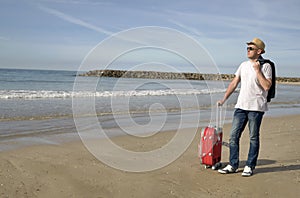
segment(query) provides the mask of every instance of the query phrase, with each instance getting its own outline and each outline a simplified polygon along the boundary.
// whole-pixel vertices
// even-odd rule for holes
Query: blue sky
[[[48,69],[77,70],[80,65],[89,52],[98,44],[113,34],[129,29],[144,26],[157,26],[171,28],[183,32],[198,41],[208,52],[222,73],[234,73],[239,64],[246,59],[246,42],[257,36],[266,42],[266,53],[263,57],[272,59],[276,63],[278,76],[300,76],[299,64],[300,46],[300,0],[254,0],[250,1],[234,0],[218,0],[212,1],[190,0],[178,0],[174,1],[168,0],[152,0],[146,1],[130,0],[126,1],[122,0],[103,1],[89,0],[0,0],[0,68]]]

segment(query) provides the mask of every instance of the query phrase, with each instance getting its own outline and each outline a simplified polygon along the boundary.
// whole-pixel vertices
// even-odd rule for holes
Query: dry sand
[[[114,169],[102,163],[89,153],[81,142],[77,142],[60,145],[48,145],[34,146],[0,153],[0,197],[105,197],[109,198],[120,197],[124,198],[131,197],[182,197],[186,198],[195,197],[300,197],[300,115],[293,116],[270,118],[265,118],[262,125],[261,138],[261,150],[257,167],[253,176],[247,178],[241,177],[241,172],[244,165],[248,149],[248,131],[244,132],[241,143],[241,164],[239,173],[227,175],[222,175],[210,169],[206,169],[198,162],[197,153],[198,133],[194,140],[185,153],[175,161],[166,167],[154,171],[139,173],[131,173]],[[158,133],[154,138],[115,137],[114,141],[120,145],[133,150],[148,150],[164,144],[173,136],[174,132]],[[224,141],[228,143],[228,136],[231,125],[224,125]],[[228,148],[223,145],[223,161],[225,165],[228,161]]]

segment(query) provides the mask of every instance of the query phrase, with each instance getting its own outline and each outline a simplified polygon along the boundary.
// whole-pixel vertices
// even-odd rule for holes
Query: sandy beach
[[[32,146],[10,151],[0,152],[0,197],[110,197],[185,197],[286,197],[299,197],[300,193],[300,115],[280,117],[267,117],[263,119],[261,134],[261,150],[257,167],[253,176],[248,178],[241,177],[241,172],[245,163],[248,147],[248,131],[243,134],[241,144],[240,169],[239,173],[228,175],[222,175],[210,169],[205,169],[199,162],[197,155],[197,146],[199,139],[199,132],[185,152],[177,160],[165,167],[154,171],[139,173],[126,172],[114,169],[97,160],[85,147],[81,141],[57,145],[46,145]],[[139,139],[125,136],[112,138],[114,142],[128,149],[139,151],[149,150],[166,144],[175,133],[171,131],[157,134],[154,138]],[[228,147],[223,146],[222,161],[225,165],[228,161]],[[231,125],[227,123],[224,127],[224,141],[227,142]]]

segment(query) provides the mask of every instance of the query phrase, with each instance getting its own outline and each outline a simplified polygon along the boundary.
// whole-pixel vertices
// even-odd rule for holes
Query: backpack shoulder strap
[[[268,92],[267,98],[267,102],[270,102],[272,98],[276,97],[275,96],[276,80],[276,71],[274,62],[272,62],[272,61],[268,59],[264,59],[261,55],[258,60],[260,63],[262,65],[266,63],[269,63],[271,67],[272,71],[272,84]]]

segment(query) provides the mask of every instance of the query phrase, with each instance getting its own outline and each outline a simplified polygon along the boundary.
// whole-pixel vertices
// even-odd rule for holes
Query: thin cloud
[[[5,40],[6,41],[10,40],[10,39],[6,37],[0,36],[0,40]]]
[[[199,37],[203,37],[205,35],[197,30],[197,29],[189,27],[177,21],[173,20],[169,19],[171,20],[168,20],[169,22],[174,24],[177,25],[177,26],[182,28],[195,35]]]
[[[223,26],[248,30],[250,26],[255,28],[258,24],[266,28],[272,28],[281,29],[294,30],[299,31],[300,27],[294,24],[300,22],[294,19],[290,23],[290,18],[285,17],[275,21],[273,19],[272,21],[268,20],[257,20],[241,18],[242,17],[238,18],[230,16],[224,16],[220,15],[218,16],[209,14],[185,12],[170,10],[165,10],[174,18],[178,18],[183,19],[181,18],[189,19],[189,18],[193,19],[197,18],[198,19],[205,19],[205,23],[209,24],[212,21],[214,25],[218,24]]]
[[[136,44],[141,45],[147,45],[147,43],[142,42],[144,41],[137,40],[133,37],[131,37],[115,34],[115,32],[111,32],[109,31],[98,27],[83,21],[79,19],[66,14],[54,9],[49,8],[42,6],[39,8],[46,12],[62,19],[70,23],[78,25],[107,35],[110,36],[114,36],[112,37],[120,39],[120,41],[125,41],[128,43]]]
[[[284,50],[287,51],[292,51],[299,52],[300,50],[300,48],[288,48]]]
[[[102,28],[95,26],[79,19],[66,14],[57,10],[49,8],[43,6],[39,6],[40,9],[48,13],[64,20],[70,23],[84,27],[98,32],[101,33],[108,35],[112,35],[114,33]]]
[[[114,5],[113,3],[109,2],[103,2],[95,0],[42,0],[40,1],[52,3],[69,4],[74,4],[91,5]]]

